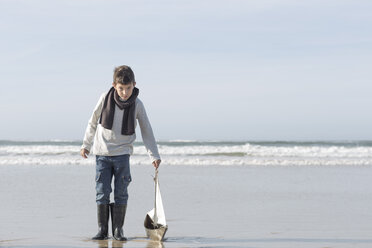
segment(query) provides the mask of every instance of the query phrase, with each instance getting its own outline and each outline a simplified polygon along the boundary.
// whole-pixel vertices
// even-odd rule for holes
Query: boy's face
[[[117,83],[113,83],[113,86],[117,92],[120,97],[121,98],[126,101],[127,100],[129,99],[133,92],[133,90],[136,84],[137,83],[133,82],[132,83],[124,85],[124,84]]]

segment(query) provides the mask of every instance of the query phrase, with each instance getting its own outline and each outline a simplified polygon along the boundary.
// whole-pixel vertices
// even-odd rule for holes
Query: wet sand
[[[236,166],[224,167],[162,166],[160,170],[160,187],[169,228],[164,243],[152,242],[146,239],[143,223],[146,214],[153,206],[153,182],[151,177],[154,169],[150,166],[132,166],[133,181],[129,188],[130,195],[125,225],[125,235],[130,239],[126,242],[89,240],[97,232],[94,181],[94,166],[42,166],[15,165],[11,166],[0,166],[0,193],[1,197],[0,210],[0,247],[170,247],[339,247],[372,247],[371,231],[372,215],[372,167],[242,167]]]

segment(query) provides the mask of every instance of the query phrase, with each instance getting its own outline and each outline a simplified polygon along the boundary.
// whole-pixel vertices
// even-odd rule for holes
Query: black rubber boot
[[[108,238],[108,230],[109,210],[109,205],[107,204],[101,204],[97,205],[97,213],[98,227],[98,231],[97,235],[92,238],[94,240],[104,240]]]
[[[111,211],[112,231],[113,237],[115,240],[122,241],[126,241],[127,239],[128,238],[124,237],[123,228],[126,211],[127,205],[117,205],[113,203],[110,204]]]

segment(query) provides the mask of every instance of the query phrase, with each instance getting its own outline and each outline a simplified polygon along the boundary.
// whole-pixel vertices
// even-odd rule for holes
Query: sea
[[[174,141],[162,141],[158,142],[159,151],[161,155],[163,165],[176,166],[254,166],[258,167],[263,166],[372,166],[372,141],[194,141],[176,140]],[[50,166],[77,165],[95,165],[95,158],[92,154],[88,159],[84,159],[80,156],[79,152],[81,145],[81,141],[62,141],[58,140],[46,141],[18,141],[0,140],[0,165],[46,165]],[[134,143],[134,153],[131,157],[131,165],[150,165],[150,160],[145,147],[141,141]]]

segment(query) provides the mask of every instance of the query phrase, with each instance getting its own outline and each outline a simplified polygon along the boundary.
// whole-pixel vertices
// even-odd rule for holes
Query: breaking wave
[[[209,142],[187,141],[170,141],[168,142],[159,142],[159,151],[162,157],[163,164],[168,165],[213,166],[367,166],[372,165],[372,141],[323,142],[289,142],[285,141],[261,142]],[[81,142],[75,141],[23,142],[15,141],[0,141],[0,165],[94,165],[94,155],[87,159],[82,159],[79,154]],[[147,165],[151,162],[143,144],[138,142],[134,146],[134,154],[131,158],[131,165]]]

